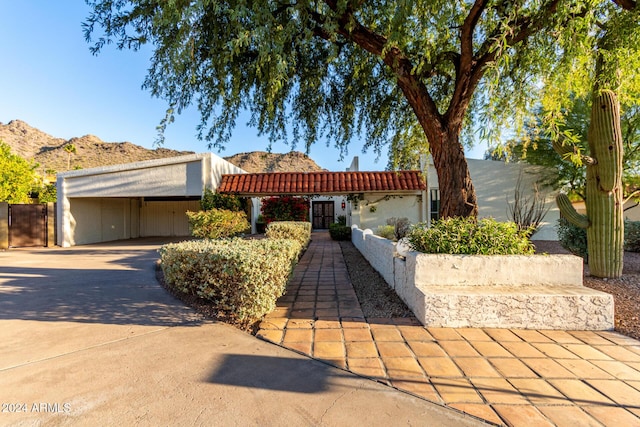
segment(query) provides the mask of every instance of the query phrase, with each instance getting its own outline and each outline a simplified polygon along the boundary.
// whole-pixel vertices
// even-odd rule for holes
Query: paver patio
[[[640,426],[640,342],[615,332],[485,329],[424,328],[415,318],[365,318],[350,280],[339,244],[331,240],[327,233],[315,232],[308,250],[297,265],[284,296],[279,299],[276,310],[265,318],[258,333],[261,338],[433,402],[460,410],[499,425],[573,425]]]

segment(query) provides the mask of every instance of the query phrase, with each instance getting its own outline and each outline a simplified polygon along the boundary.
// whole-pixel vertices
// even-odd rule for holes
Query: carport
[[[222,174],[241,174],[246,172],[212,153],[205,153],[73,171],[58,174],[57,185],[58,198],[57,209],[57,244],[63,247],[142,237],[165,236],[189,236],[186,210],[199,210],[199,204],[204,188],[217,189]]]

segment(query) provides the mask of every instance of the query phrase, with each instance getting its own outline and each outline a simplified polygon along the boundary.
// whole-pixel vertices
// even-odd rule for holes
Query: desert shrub
[[[269,223],[266,229],[266,237],[270,239],[289,239],[296,240],[303,247],[307,246],[311,237],[311,223],[304,221],[277,221]]]
[[[563,217],[558,220],[557,230],[558,238],[561,245],[566,249],[572,253],[583,258],[586,261],[588,261],[587,233],[586,229],[577,226],[564,219]]]
[[[394,235],[396,241],[401,239],[406,236],[410,229],[410,223],[409,219],[405,217],[399,218],[392,217],[386,220],[387,225],[390,225],[394,227]]]
[[[624,248],[626,251],[635,252],[640,252],[640,221],[634,221],[626,220],[624,226],[625,228],[624,233],[625,237]]]
[[[374,234],[383,238],[391,240],[395,240],[395,226],[393,225],[380,225],[382,226],[378,226]]]
[[[208,300],[213,304],[215,309],[242,322],[252,322],[275,309],[275,302],[285,291],[288,279],[301,251],[301,246],[297,241],[289,239],[270,239],[248,240],[236,238],[230,239],[189,241],[164,245],[160,249],[162,268],[167,285],[179,292],[198,296]]]
[[[226,238],[236,236],[250,229],[250,225],[244,212],[237,212],[212,208],[207,211],[200,211],[196,212],[186,211],[192,236],[211,239]]]
[[[280,197],[271,197],[262,199],[261,206],[261,212],[267,224],[273,221],[307,221],[309,218],[309,203],[306,197],[286,196]]]
[[[329,225],[329,232],[330,236],[333,240],[340,241],[347,241],[351,240],[351,228],[338,222]]]
[[[243,203],[241,199],[234,195],[216,193],[209,189],[205,189],[201,201],[201,209],[205,211],[213,209],[217,209],[233,211],[243,211]]]
[[[476,222],[473,218],[457,218],[438,219],[429,228],[426,223],[418,224],[411,228],[407,236],[412,249],[426,253],[454,254],[491,255],[531,254],[535,251],[527,235],[527,230],[519,230],[516,224],[512,222],[499,222],[493,219],[482,219]]]

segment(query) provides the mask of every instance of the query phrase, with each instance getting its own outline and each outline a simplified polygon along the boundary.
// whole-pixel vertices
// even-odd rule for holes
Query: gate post
[[[56,225],[57,221],[56,214],[56,202],[47,202],[46,205],[47,214],[46,229],[46,247],[52,247],[56,245]]]
[[[0,202],[0,249],[8,249],[9,245],[9,204],[6,202]]]

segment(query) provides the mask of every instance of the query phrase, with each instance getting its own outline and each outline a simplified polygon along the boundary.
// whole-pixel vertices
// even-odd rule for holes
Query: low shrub
[[[557,230],[558,238],[561,245],[566,249],[575,255],[582,257],[586,261],[588,261],[587,233],[586,229],[577,226],[564,219],[563,217],[558,220]]]
[[[625,228],[624,233],[625,237],[624,248],[626,251],[635,252],[640,252],[640,221],[634,221],[626,220],[624,226]]]
[[[203,193],[201,201],[201,209],[205,211],[213,209],[218,209],[234,211],[239,211],[243,210],[243,201],[237,196],[229,194],[224,194],[216,193],[210,189],[206,188]]]
[[[295,240],[300,243],[303,248],[307,246],[310,240],[312,227],[311,228],[311,223],[303,221],[278,221],[269,223],[266,229],[266,237],[270,239],[290,239]]]
[[[374,234],[381,237],[386,238],[384,239],[394,240],[396,239],[395,232],[395,226],[393,225],[380,225],[382,226],[378,226]]]
[[[449,218],[434,222],[430,228],[424,223],[413,226],[407,236],[412,249],[424,253],[447,254],[496,255],[534,254],[534,247],[527,237],[526,230],[519,231],[517,225],[512,222],[499,222],[493,219],[482,219],[476,222],[473,218]]]
[[[167,285],[180,292],[198,296],[212,302],[215,309],[242,322],[253,322],[275,309],[276,300],[284,293],[288,279],[302,249],[299,242],[289,239],[269,239],[249,240],[235,238],[228,239],[191,241],[164,245],[160,249],[162,268]]]
[[[329,225],[329,232],[330,236],[333,240],[340,241],[351,241],[351,228],[338,222],[339,223],[333,223]]]
[[[250,225],[244,212],[237,212],[212,208],[207,211],[201,211],[195,212],[187,211],[186,213],[192,235],[199,238],[204,238],[213,239],[233,237],[250,230]]]

